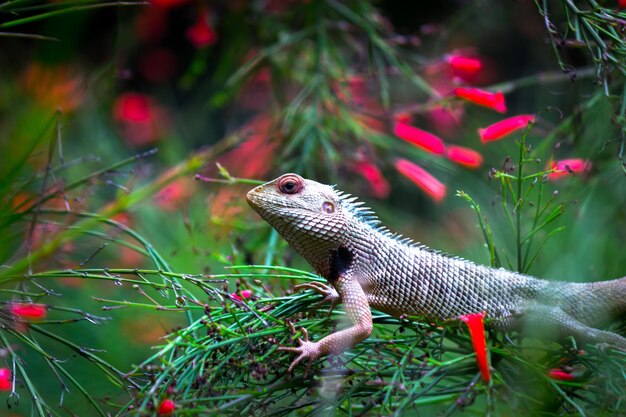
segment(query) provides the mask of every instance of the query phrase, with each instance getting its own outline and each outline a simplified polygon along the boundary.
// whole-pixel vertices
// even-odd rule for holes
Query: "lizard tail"
[[[626,313],[626,277],[606,281],[596,282],[591,284],[591,296],[593,301],[604,302],[613,317],[623,317]]]

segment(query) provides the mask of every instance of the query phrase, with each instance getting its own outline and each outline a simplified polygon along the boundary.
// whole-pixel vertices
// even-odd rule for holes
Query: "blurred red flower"
[[[413,182],[436,201],[440,201],[446,196],[446,186],[425,170],[417,165],[405,159],[397,159],[395,162],[396,169],[403,175]]]
[[[169,8],[171,8],[178,7],[187,3],[190,3],[191,0],[150,0],[150,4],[156,7]]]
[[[454,162],[469,168],[477,168],[483,164],[483,158],[479,152],[465,147],[459,146],[448,146],[446,154],[447,158]]]
[[[165,130],[166,116],[165,112],[155,101],[152,97],[144,94],[132,92],[127,92],[118,96],[113,105],[113,115],[117,122],[120,124],[124,138],[132,145],[137,146],[144,146],[158,141],[163,135]]]
[[[187,30],[186,35],[187,39],[193,44],[195,48],[200,49],[215,43],[217,40],[217,34],[213,27],[209,23],[211,16],[211,14],[209,10],[205,8],[201,8],[197,18],[196,23]]]
[[[375,164],[369,161],[364,160],[354,163],[351,167],[352,171],[356,172],[368,181],[372,195],[375,197],[380,199],[385,198],[390,194],[390,186],[387,180],[385,179],[380,170]]]
[[[489,108],[501,113],[505,113],[507,110],[504,94],[501,92],[494,93],[476,88],[455,88],[452,93],[458,98],[460,98],[481,106]]]
[[[405,123],[396,123],[394,127],[394,134],[402,139],[415,145],[431,153],[439,155],[445,153],[445,146],[443,141],[438,137],[430,133]]]
[[[478,133],[482,142],[484,143],[499,140],[518,130],[527,128],[528,124],[534,122],[536,116],[532,115],[520,115],[508,118],[495,123],[484,128],[478,129]]]
[[[436,106],[428,111],[427,116],[431,125],[439,132],[449,135],[454,135],[455,131],[462,123],[464,115],[464,108],[461,104],[456,106]]]
[[[175,211],[178,207],[192,196],[195,188],[195,184],[191,178],[180,178],[161,189],[154,197],[155,202],[157,206],[166,211]]]
[[[553,161],[549,163],[547,169],[553,170],[555,171],[548,174],[548,178],[551,180],[557,180],[567,176],[570,174],[579,174],[584,173],[590,171],[592,164],[589,160],[580,159],[579,157],[574,159],[566,159],[557,161]]]
[[[488,362],[483,319],[486,313],[482,312],[483,313],[473,313],[464,315],[460,317],[460,320],[467,324],[470,332],[470,335],[476,356],[477,363],[482,377],[485,382],[489,382],[491,377]]]
[[[42,304],[26,303],[12,303],[9,308],[10,312],[15,316],[22,319],[33,320],[43,319],[47,314],[47,310],[46,306]]]
[[[626,8],[626,0],[618,0],[618,8],[622,9]]]
[[[8,368],[0,368],[0,391],[8,391],[12,389],[11,372]]]
[[[446,57],[446,61],[451,69],[454,76],[469,82],[473,82],[481,71],[483,67],[482,62],[478,58],[465,56],[456,54],[451,54]]]
[[[567,381],[575,379],[575,377],[571,374],[560,369],[554,368],[549,371],[548,376],[550,378],[554,380],[558,380]]]
[[[242,290],[239,292],[234,292],[230,294],[233,298],[239,301],[242,301],[251,297],[253,293],[251,290],[245,289],[247,290]]]
[[[159,405],[157,411],[158,415],[162,416],[166,416],[171,415],[174,411],[176,406],[174,401],[170,399],[164,399]]]

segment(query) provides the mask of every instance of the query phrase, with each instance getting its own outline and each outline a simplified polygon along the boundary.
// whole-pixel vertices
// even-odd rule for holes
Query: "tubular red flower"
[[[360,175],[367,180],[370,186],[371,193],[377,198],[384,198],[388,196],[390,191],[390,186],[387,180],[386,180],[377,166],[371,162],[367,161],[360,161],[352,166],[352,170]]]
[[[395,162],[395,168],[403,175],[413,182],[436,201],[440,201],[446,196],[446,186],[425,170],[417,165],[405,159],[397,159]]]
[[[459,55],[451,54],[446,57],[446,61],[451,69],[454,76],[458,77],[469,82],[473,81],[477,75],[482,71],[482,62],[477,58]]]
[[[445,146],[443,141],[438,137],[430,133],[405,123],[396,123],[394,127],[394,134],[402,139],[415,145],[431,153],[439,155],[445,153]]]
[[[483,319],[485,315],[485,311],[481,313],[473,313],[464,315],[460,317],[460,320],[467,324],[469,329],[475,353],[478,366],[482,377],[485,382],[489,382],[491,377],[488,361]]]
[[[553,161],[549,163],[547,169],[553,170],[555,171],[548,174],[548,178],[551,180],[557,180],[567,176],[570,174],[578,174],[582,173],[587,172],[591,169],[592,165],[590,161],[582,159],[576,158],[574,159],[566,159],[557,161]]]
[[[11,371],[7,368],[0,368],[0,391],[8,391],[12,389],[11,375]]]
[[[47,310],[46,306],[42,304],[24,303],[12,303],[9,308],[11,313],[15,316],[24,319],[35,320],[44,318],[47,314]]]
[[[549,370],[548,377],[554,380],[558,380],[567,381],[575,379],[575,377],[571,374],[560,369],[556,368]]]
[[[466,100],[475,104],[489,108],[501,113],[505,113],[507,110],[504,94],[500,91],[495,93],[475,88],[455,88],[452,93],[457,97]]]
[[[482,155],[478,152],[474,150],[460,146],[449,146],[447,149],[447,157],[452,161],[469,168],[477,168],[482,165],[483,161]]]
[[[520,115],[508,118],[495,123],[484,128],[478,129],[478,131],[480,138],[483,143],[499,140],[518,130],[526,128],[529,123],[534,122],[535,116],[533,115]]]
[[[170,399],[165,399],[160,403],[158,407],[157,412],[159,416],[167,416],[171,415],[174,411],[176,406],[174,401]]]

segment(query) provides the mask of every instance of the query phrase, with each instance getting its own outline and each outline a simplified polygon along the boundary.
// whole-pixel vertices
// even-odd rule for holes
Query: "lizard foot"
[[[296,347],[288,347],[282,346],[278,347],[278,351],[285,351],[299,354],[297,358],[293,360],[287,371],[291,373],[297,364],[306,359],[308,359],[308,363],[303,376],[306,376],[314,360],[322,356],[319,345],[318,343],[309,341],[308,336],[308,331],[302,327],[303,337],[298,339],[300,346]]]
[[[297,285],[294,288],[295,291],[300,291],[309,289],[325,297],[321,301],[314,303],[314,309],[325,303],[330,302],[331,304],[329,314],[333,312],[334,307],[340,302],[341,298],[340,296],[334,288],[321,282],[315,281]]]

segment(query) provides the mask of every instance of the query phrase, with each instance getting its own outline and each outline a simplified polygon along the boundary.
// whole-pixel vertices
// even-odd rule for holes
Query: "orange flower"
[[[21,319],[34,320],[43,319],[47,314],[47,310],[46,306],[42,304],[26,303],[12,303],[9,308],[10,312],[15,316]]]
[[[395,162],[396,169],[403,175],[413,182],[436,201],[440,201],[445,197],[446,191],[446,186],[425,170],[417,165],[405,159],[397,159]]]
[[[481,61],[477,58],[451,54],[446,57],[446,61],[452,71],[453,75],[471,83],[481,71],[483,66]]]
[[[570,174],[578,174],[587,172],[591,169],[592,165],[590,161],[582,159],[577,158],[575,159],[568,159],[556,161],[549,163],[547,168],[554,171],[548,174],[548,178],[551,180],[557,180],[567,176]]]
[[[483,313],[473,313],[464,315],[460,317],[460,320],[467,324],[474,349],[478,366],[484,381],[488,383],[491,379],[488,361],[483,319],[486,313],[482,312]]]
[[[390,186],[387,180],[386,180],[377,166],[371,162],[367,161],[360,161],[352,166],[352,170],[360,175],[368,181],[371,193],[377,198],[386,198],[389,194],[390,190]]]
[[[158,407],[157,412],[159,416],[167,416],[171,415],[174,411],[176,406],[174,401],[170,399],[165,399],[160,403]]]
[[[8,391],[12,389],[11,375],[11,371],[7,368],[0,368],[0,391]]]
[[[455,88],[452,93],[458,98],[466,100],[475,104],[489,108],[501,113],[505,113],[507,110],[504,94],[501,92],[494,93],[476,88]]]
[[[417,146],[422,149],[423,149],[434,154],[443,154],[445,151],[445,146],[443,141],[438,137],[430,133],[405,123],[396,123],[394,129],[394,134],[404,140]]]
[[[193,44],[196,49],[200,49],[215,43],[217,42],[217,34],[214,28],[209,23],[211,16],[210,11],[205,8],[201,8],[197,18],[196,23],[187,30],[186,35],[187,39]]]
[[[477,168],[482,165],[483,161],[482,155],[478,152],[474,150],[460,146],[449,146],[447,149],[447,157],[452,161],[469,168]]]
[[[549,371],[548,376],[550,378],[554,380],[569,381],[575,379],[575,377],[571,374],[560,369],[554,368]]]
[[[33,96],[39,104],[47,108],[55,110],[59,108],[65,112],[69,112],[74,110],[82,104],[84,97],[84,81],[77,71],[67,66],[50,66],[34,63],[29,66],[24,73],[23,78],[24,90]]]
[[[484,128],[478,129],[478,131],[480,138],[483,143],[499,140],[518,130],[526,128],[528,124],[534,122],[536,116],[532,115],[520,115],[508,118],[495,123]]]

